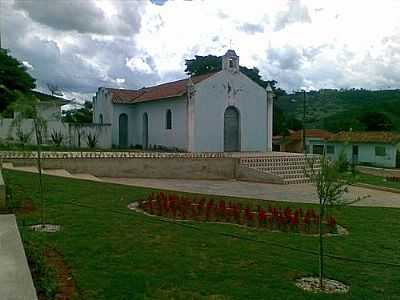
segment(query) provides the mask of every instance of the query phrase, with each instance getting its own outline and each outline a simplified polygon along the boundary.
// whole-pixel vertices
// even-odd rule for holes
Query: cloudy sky
[[[308,89],[361,87],[371,89],[400,88],[400,0],[259,0],[206,0],[202,1],[164,0],[31,0],[0,0],[0,17],[3,48],[9,49],[12,55],[23,61],[37,81],[40,90],[48,83],[59,85],[70,97],[90,99],[99,86],[130,88],[138,88],[184,77],[184,59],[207,54],[221,55],[231,46],[239,54],[241,65],[259,68],[264,78],[277,80],[280,86],[288,91],[304,88]]]

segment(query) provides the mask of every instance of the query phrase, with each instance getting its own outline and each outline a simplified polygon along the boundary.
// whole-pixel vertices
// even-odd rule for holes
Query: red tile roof
[[[306,137],[313,138],[328,139],[332,136],[334,135],[334,134],[325,130],[317,129],[306,129],[305,133]],[[302,138],[302,130],[298,130],[290,134],[289,139],[294,140],[301,140]]]
[[[108,89],[112,91],[112,102],[118,104],[127,104],[143,102],[162,99],[186,95],[187,84],[189,79],[184,79],[180,80],[162,84],[156,86],[143,88],[138,90],[114,89]],[[196,76],[191,77],[192,82],[196,84],[210,77],[215,74],[215,72],[202,75]]]
[[[328,141],[331,142],[335,142],[370,143],[385,143],[394,144],[400,142],[400,133],[396,132],[346,132],[342,131],[332,136]]]

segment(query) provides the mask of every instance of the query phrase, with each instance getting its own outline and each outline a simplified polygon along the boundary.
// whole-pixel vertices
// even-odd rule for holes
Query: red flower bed
[[[163,192],[149,194],[147,200],[140,200],[138,208],[149,214],[160,216],[173,219],[233,223],[253,227],[268,228],[266,229],[274,230],[309,233],[313,234],[318,233],[319,216],[312,208],[303,211],[300,207],[293,211],[290,207],[285,208],[268,206],[268,209],[257,205],[256,210],[248,206],[244,207],[241,203],[226,202],[223,200],[216,201],[215,199],[195,198],[173,194],[167,194]],[[323,220],[323,233],[336,232],[336,220],[334,216],[330,216]]]

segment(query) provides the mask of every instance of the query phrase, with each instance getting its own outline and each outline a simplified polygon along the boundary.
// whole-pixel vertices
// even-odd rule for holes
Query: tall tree
[[[72,109],[66,112],[64,118],[63,116],[63,121],[69,123],[92,123],[93,119],[93,103],[89,101],[86,101],[82,107],[74,109]]]
[[[16,59],[11,56],[6,50],[0,48],[0,99],[1,97],[0,106],[0,114],[6,113],[11,104],[19,99],[18,92],[25,94],[30,92],[35,86],[35,80],[27,72],[26,67],[20,62]]]

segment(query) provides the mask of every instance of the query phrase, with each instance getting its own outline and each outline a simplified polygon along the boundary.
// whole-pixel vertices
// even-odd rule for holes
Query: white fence
[[[84,124],[64,123],[60,121],[47,121],[47,130],[44,135],[44,144],[53,144],[52,134],[56,133],[62,136],[62,145],[67,147],[82,148],[88,148],[88,136],[90,135],[95,137],[97,142],[96,148],[108,149],[112,147],[111,135],[112,133],[110,124]],[[0,119],[0,139],[18,143],[18,137],[17,132],[18,130],[28,137],[28,141],[27,144],[35,144],[37,143],[32,119],[26,119],[22,121],[20,125],[15,124],[14,119]]]

